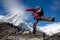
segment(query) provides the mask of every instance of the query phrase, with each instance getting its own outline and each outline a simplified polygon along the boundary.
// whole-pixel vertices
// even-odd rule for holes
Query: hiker
[[[27,8],[26,11],[32,11],[33,13],[34,20],[33,29],[33,34],[37,35],[36,34],[36,26],[39,21],[39,20],[44,21],[54,21],[54,18],[50,17],[44,17],[43,13],[44,15],[44,13],[43,9],[39,6],[35,7],[37,8]]]

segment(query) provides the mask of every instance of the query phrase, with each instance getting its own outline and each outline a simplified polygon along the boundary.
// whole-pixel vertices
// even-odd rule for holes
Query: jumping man
[[[39,6],[35,7],[37,8],[29,8],[25,10],[28,11],[32,11],[33,13],[34,19],[33,30],[33,34],[37,35],[36,34],[36,26],[39,21],[39,20],[44,21],[54,21],[55,19],[51,17],[44,17],[43,13],[44,15],[44,13],[43,9]]]

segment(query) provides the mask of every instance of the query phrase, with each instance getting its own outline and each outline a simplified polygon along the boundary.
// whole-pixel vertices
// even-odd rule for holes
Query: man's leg
[[[39,20],[43,21],[47,21],[54,22],[55,20],[56,19],[52,17],[48,17],[42,16],[43,17],[38,17]]]
[[[33,34],[36,34],[36,26],[38,22],[38,20],[34,20],[33,29]]]

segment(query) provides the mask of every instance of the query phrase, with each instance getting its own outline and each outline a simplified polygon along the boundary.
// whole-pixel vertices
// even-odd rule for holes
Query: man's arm
[[[33,8],[30,8],[26,9],[26,11],[32,11],[36,9]]]

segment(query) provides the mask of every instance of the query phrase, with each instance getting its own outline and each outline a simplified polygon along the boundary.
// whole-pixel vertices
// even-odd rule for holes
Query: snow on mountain
[[[40,31],[45,33],[47,35],[51,36],[55,34],[60,32],[60,22],[56,23],[50,24],[49,25],[42,27],[38,27]]]

